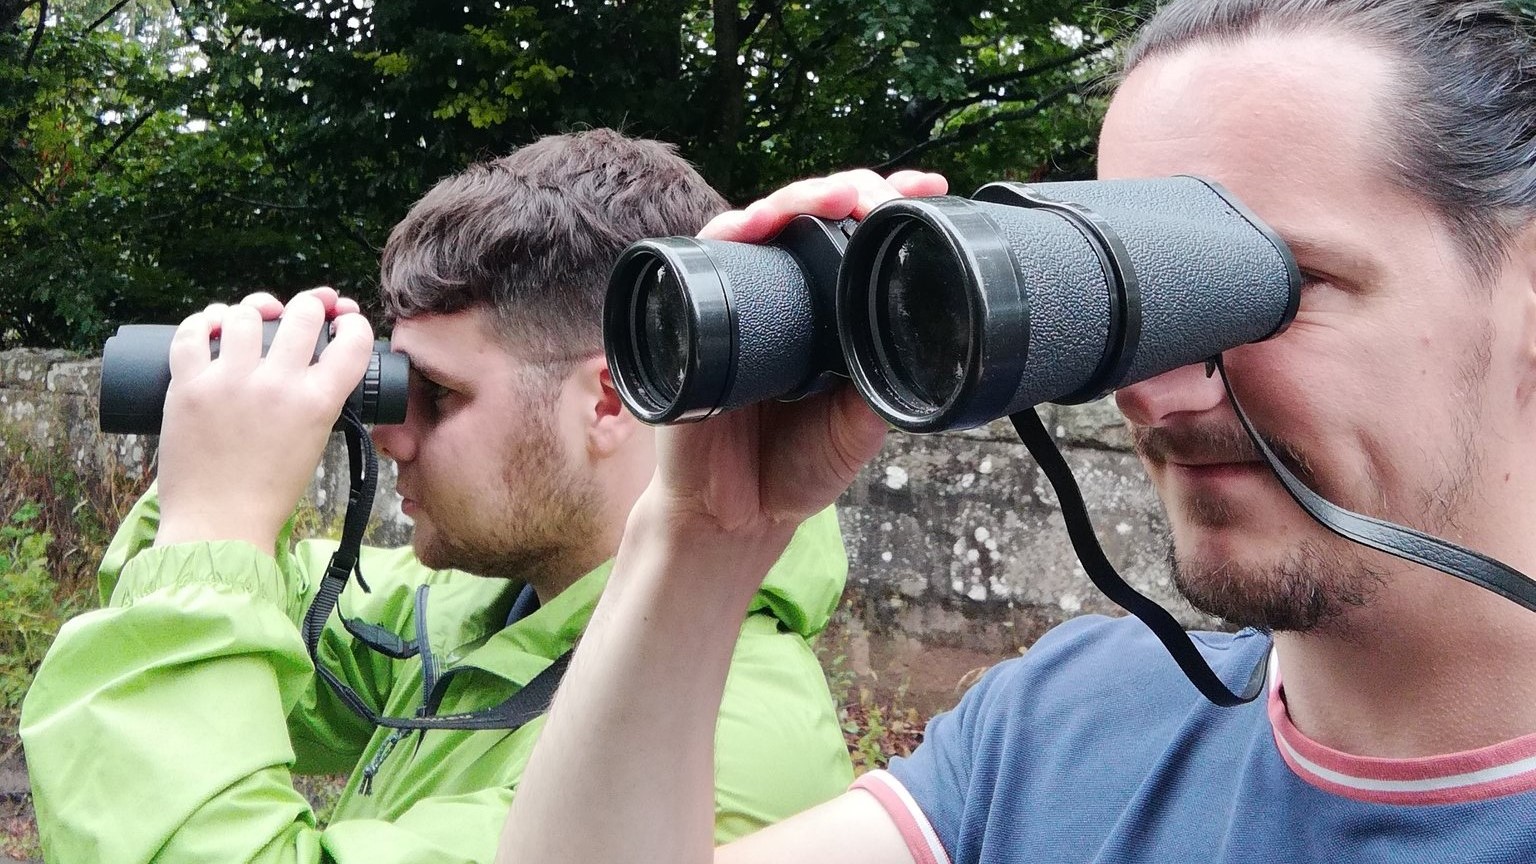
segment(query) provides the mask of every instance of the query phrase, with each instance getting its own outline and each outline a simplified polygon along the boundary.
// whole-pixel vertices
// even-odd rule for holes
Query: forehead
[[[1359,223],[1365,210],[1391,203],[1414,206],[1390,178],[1388,112],[1393,96],[1394,65],[1382,52],[1359,40],[1328,33],[1258,35],[1236,41],[1200,44],[1146,60],[1126,77],[1112,102],[1102,130],[1099,154],[1100,178],[1197,174],[1218,180],[1279,230],[1306,225],[1317,231]]]
[[[496,337],[488,314],[478,306],[458,312],[445,314],[426,314],[398,320],[391,333],[392,348],[409,356],[414,366],[441,384],[470,380],[506,366],[507,351]]]

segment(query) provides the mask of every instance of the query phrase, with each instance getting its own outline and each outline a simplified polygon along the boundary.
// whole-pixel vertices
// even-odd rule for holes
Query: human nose
[[[1117,405],[1131,423],[1138,426],[1152,427],[1167,425],[1171,419],[1183,414],[1198,414],[1218,408],[1224,401],[1224,392],[1220,379],[1213,375],[1208,375],[1205,364],[1190,364],[1120,389],[1115,394]]]
[[[378,451],[398,463],[409,462],[414,458],[417,438],[416,430],[417,410],[413,407],[414,399],[408,401],[406,418],[403,423],[374,426],[370,434],[373,442]]]

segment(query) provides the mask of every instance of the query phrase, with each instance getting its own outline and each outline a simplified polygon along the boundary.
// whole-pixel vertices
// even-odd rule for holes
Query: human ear
[[[583,381],[582,391],[589,408],[586,419],[586,442],[589,452],[595,457],[601,458],[618,452],[643,426],[623,405],[603,357],[599,356],[582,362],[577,373]]]

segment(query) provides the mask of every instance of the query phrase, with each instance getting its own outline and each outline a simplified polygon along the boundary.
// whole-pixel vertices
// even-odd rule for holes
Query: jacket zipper
[[[437,678],[434,658],[430,650],[426,622],[428,585],[420,585],[415,596],[415,628],[422,666],[423,684],[423,703],[417,710],[417,716],[425,716],[429,710],[426,704]],[[371,795],[373,783],[384,762],[399,743],[409,735],[412,730],[396,728],[386,738],[364,769],[359,788],[359,794],[365,796]],[[421,730],[423,739],[426,730]]]
[[[362,779],[359,785],[359,794],[365,796],[371,795],[373,782],[383,763],[398,743],[408,735],[410,730],[396,728],[382,743],[363,771]]]

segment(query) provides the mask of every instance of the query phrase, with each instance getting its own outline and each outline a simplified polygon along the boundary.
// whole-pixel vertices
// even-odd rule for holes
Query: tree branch
[[[744,44],[754,36],[767,15],[769,10],[762,4],[754,3],[751,10],[740,22],[739,30],[740,36],[740,41]]]
[[[94,162],[91,170],[93,174],[100,170],[117,149],[121,147],[129,137],[154,115],[158,113],[158,109],[151,109],[143,112],[117,136],[110,146]]]
[[[1064,57],[1012,72],[998,74],[978,79],[968,84],[967,90],[980,91],[977,95],[942,102],[924,114],[918,122],[918,128],[926,128],[943,115],[957,109],[984,100],[994,87],[1019,81],[1076,63],[1106,48],[1108,44],[1101,42],[1094,42],[1084,46]]]
[[[353,225],[349,225],[344,217],[337,215],[336,221],[346,235],[355,242],[364,250],[370,254],[375,256],[381,253],[381,249],[373,244],[362,232]]]
[[[1028,68],[981,78],[971,83],[972,88],[987,88],[1055,70],[1087,58],[1110,46],[1103,42],[1093,42],[1086,44],[1070,54],[1055,60],[1045,62]]]
[[[227,192],[219,191],[219,196],[226,199],[251,206],[266,209],[294,211],[309,211],[315,209],[312,205],[303,204],[293,205],[250,199]]]
[[[0,155],[0,165],[7,169],[21,186],[32,193],[39,209],[47,209],[44,194],[2,155]]]
[[[81,37],[90,33],[111,18],[132,0],[120,0],[106,12],[86,26],[80,34]]]
[[[176,16],[178,23],[181,25],[184,35],[189,43],[195,44],[198,42],[191,27],[176,0],[168,0],[168,4],[171,8]]]
[[[1061,88],[1038,100],[1029,108],[992,114],[975,122],[967,124],[951,134],[932,138],[908,148],[873,167],[875,171],[883,173],[903,164],[913,157],[930,150],[976,137],[990,128],[1005,123],[1033,118],[1055,103],[1080,90],[1080,85],[1074,84]]]
[[[24,70],[29,69],[42,38],[48,13],[48,0],[40,0],[39,7],[38,21],[23,59],[22,66]]]

